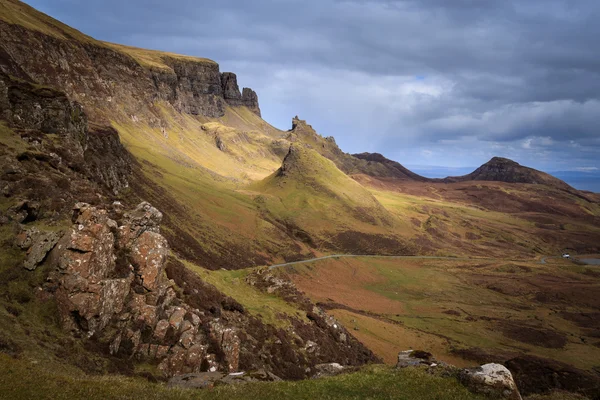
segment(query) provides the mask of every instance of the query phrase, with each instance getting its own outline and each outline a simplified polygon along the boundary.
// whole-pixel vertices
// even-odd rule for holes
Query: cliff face
[[[80,104],[69,100],[64,93],[51,88],[38,85],[12,77],[0,72],[0,118],[9,127],[15,130],[25,142],[32,147],[20,157],[48,161],[53,168],[60,170],[62,167],[83,175],[113,192],[117,193],[128,187],[128,176],[131,172],[132,159],[122,145],[117,132],[112,128],[93,125],[89,127],[87,115]]]
[[[24,78],[65,91],[70,99],[78,101],[85,106],[91,119],[95,121],[106,122],[116,111],[123,112],[128,116],[150,114],[149,109],[155,100],[167,100],[178,112],[209,117],[219,117],[224,115],[225,104],[233,106],[247,106],[254,112],[260,115],[257,96],[252,90],[246,89],[240,94],[234,74],[223,74],[227,81],[223,83],[218,64],[208,60],[162,56],[162,66],[143,65],[130,55],[93,40],[86,42],[60,38],[0,20],[0,71],[16,77]],[[227,94],[222,88],[227,87]]]

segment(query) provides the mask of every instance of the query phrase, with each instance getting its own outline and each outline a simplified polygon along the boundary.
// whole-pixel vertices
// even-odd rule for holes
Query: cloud
[[[503,0],[258,0],[254,1],[132,0],[88,0],[84,8],[75,0],[26,0],[31,4],[100,39],[212,58],[219,62],[223,70],[236,71],[241,84],[257,89],[264,117],[279,127],[288,129],[291,117],[297,114],[308,120],[323,135],[333,135],[346,152],[378,151],[401,162],[422,164],[425,151],[434,151],[436,164],[471,166],[486,161],[488,156],[501,155],[538,168],[595,166],[600,158],[600,132],[597,121],[600,110],[600,53],[596,50],[600,29],[600,2],[593,0]]]

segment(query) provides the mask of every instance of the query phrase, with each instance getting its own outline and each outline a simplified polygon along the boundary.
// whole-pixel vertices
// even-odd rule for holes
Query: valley
[[[239,87],[234,72],[221,72],[216,61],[98,41],[16,0],[0,0],[0,388],[12,398],[249,398],[435,398],[488,399],[462,385],[466,368],[499,362],[511,371],[524,397],[536,400],[560,399],[568,390],[575,399],[600,397],[600,277],[600,194],[577,190],[551,175],[496,156],[467,176],[426,179],[378,153],[349,154],[298,116],[291,118],[290,130],[280,130],[262,119],[257,92]],[[443,368],[395,369],[399,353],[408,349],[431,353]],[[203,385],[193,386],[187,379],[200,379]]]

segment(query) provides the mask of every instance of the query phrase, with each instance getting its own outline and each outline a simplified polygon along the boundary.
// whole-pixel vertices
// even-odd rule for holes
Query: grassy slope
[[[389,355],[410,347],[432,350],[442,359],[458,363],[452,349],[476,347],[498,352],[525,352],[562,361],[587,370],[598,365],[600,352],[592,333],[561,317],[560,312],[595,312],[600,292],[600,279],[588,273],[588,269],[568,263],[554,261],[550,264],[470,261],[369,259],[321,260],[313,264],[287,267],[297,285],[315,301],[339,303],[368,314],[339,309],[331,312],[349,327],[357,326],[356,336],[389,362],[394,362]],[[556,332],[567,340],[565,348],[549,348],[508,337],[501,330],[512,321],[518,325]],[[540,298],[536,293],[544,293],[550,300]],[[539,343],[546,339],[540,332]]]
[[[84,43],[90,43],[99,44],[100,42],[36,10],[23,2],[16,0],[2,0],[0,3],[0,19],[6,22],[13,24],[20,25],[30,30],[38,31],[47,35],[53,36],[61,39],[74,40]]]
[[[78,375],[67,376],[25,362],[0,355],[0,398],[13,399],[71,399],[75,398],[98,399],[232,399],[247,399],[251,398],[270,399],[292,398],[297,399],[397,399],[426,400],[441,399],[472,400],[485,398],[470,393],[454,379],[434,377],[416,369],[395,370],[378,367],[373,367],[361,372],[330,378],[297,382],[259,383],[218,387],[212,390],[189,390],[169,389],[163,385],[153,384],[143,380],[109,376],[97,377]]]
[[[325,240],[328,234],[348,230],[373,233],[390,233],[395,220],[392,216],[366,189],[339,170],[332,161],[325,158],[313,150],[304,148],[300,145],[295,145],[293,150],[284,161],[284,172],[277,171],[265,179],[250,186],[250,189],[260,193],[264,202],[263,209],[280,220],[289,221],[309,232],[320,234]]]
[[[161,70],[168,70],[172,71],[172,68],[165,64],[164,58],[172,58],[177,60],[190,61],[201,63],[216,64],[216,62],[210,59],[190,56],[183,55],[167,52],[145,49],[107,42],[101,42],[105,45],[117,51],[128,54],[131,56],[143,66],[150,68]]]

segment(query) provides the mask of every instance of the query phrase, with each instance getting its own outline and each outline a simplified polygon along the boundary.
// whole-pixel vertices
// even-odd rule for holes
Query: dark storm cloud
[[[233,1],[151,0],[87,0],[84,6],[76,0],[33,0],[29,3],[100,39],[214,58],[224,69],[235,70],[243,83],[258,90],[266,119],[284,128],[290,116],[298,113],[326,134],[334,134],[345,151],[379,151],[404,161],[422,164],[423,158],[432,157],[431,162],[453,164],[456,151],[448,155],[448,149],[465,150],[466,164],[483,161],[495,151],[544,168],[553,160],[584,168],[599,158],[600,74],[600,53],[596,49],[600,31],[600,3],[596,0],[421,0],[381,1],[286,0]]]

